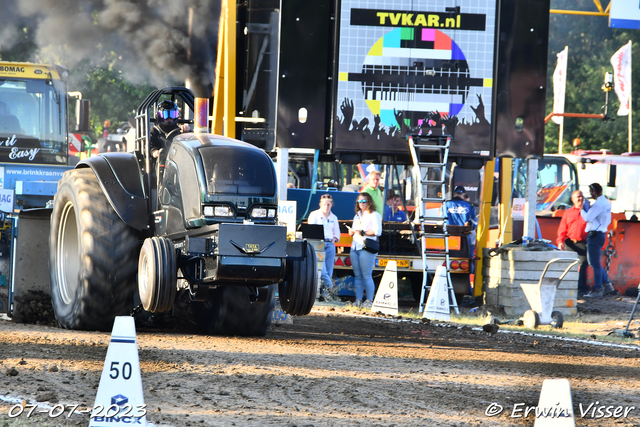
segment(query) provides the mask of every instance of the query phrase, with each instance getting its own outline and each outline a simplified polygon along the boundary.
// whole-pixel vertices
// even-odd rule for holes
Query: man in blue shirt
[[[401,197],[393,192],[394,191],[389,191],[387,199],[387,204],[385,207],[383,221],[388,222],[403,222],[407,221],[407,217],[405,212],[399,209],[399,207],[402,203]]]
[[[463,186],[456,186],[454,190],[452,199],[443,204],[443,208],[444,212],[447,216],[449,225],[466,226],[464,225],[471,226],[474,231],[476,227],[476,216],[474,206],[464,200],[465,190]],[[472,237],[473,233],[470,233],[467,237],[470,252],[469,257],[472,258],[474,251],[474,243]]]

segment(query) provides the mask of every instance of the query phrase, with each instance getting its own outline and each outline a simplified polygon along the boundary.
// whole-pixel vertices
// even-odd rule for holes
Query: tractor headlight
[[[233,213],[230,207],[226,206],[215,206],[214,211],[214,215],[217,216],[221,216],[228,217],[233,216]]]
[[[274,209],[268,209],[267,217],[268,216],[270,218],[275,218],[276,214],[276,210]]]
[[[226,206],[205,206],[204,209],[204,215],[206,216],[229,217],[233,216],[233,212],[230,207]]]
[[[254,208],[251,212],[251,217],[254,218],[266,218],[267,216],[267,209],[265,208]]]

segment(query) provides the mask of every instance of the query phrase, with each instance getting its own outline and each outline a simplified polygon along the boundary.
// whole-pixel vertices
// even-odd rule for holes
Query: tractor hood
[[[254,196],[273,198],[276,194],[276,178],[270,157],[263,151],[250,144],[225,137],[208,134],[196,134],[190,133],[177,136],[173,143],[183,146],[194,160],[200,158],[206,191],[207,195],[244,196]],[[170,156],[174,156],[176,152],[172,148]]]

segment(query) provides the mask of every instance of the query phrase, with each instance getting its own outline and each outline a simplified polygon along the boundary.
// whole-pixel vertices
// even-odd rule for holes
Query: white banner
[[[553,113],[564,113],[566,82],[567,63],[568,55],[568,47],[565,47],[565,49],[557,54],[557,65],[553,75],[554,97]],[[557,124],[563,124],[564,117],[553,116],[551,120]]]
[[[296,228],[296,201],[278,200],[278,222],[282,224],[286,224],[287,228],[287,233],[291,233],[295,234]]]
[[[620,107],[617,114],[621,116],[629,114],[631,90],[631,41],[621,48],[612,56],[611,61],[614,71],[614,80],[615,90],[620,102]]]
[[[7,213],[13,213],[14,209],[14,190],[10,189],[0,189],[0,211]]]

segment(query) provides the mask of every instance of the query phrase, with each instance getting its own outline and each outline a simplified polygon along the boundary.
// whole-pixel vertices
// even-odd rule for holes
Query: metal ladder
[[[444,249],[436,252],[429,250],[429,254],[444,256],[446,272],[447,286],[449,297],[449,307],[454,309],[455,313],[460,314],[457,304],[450,274],[449,245],[447,227],[448,221],[446,213],[440,208],[437,215],[427,214],[425,203],[434,202],[442,206],[446,200],[445,175],[449,152],[451,137],[444,136],[409,136],[408,141],[414,168],[413,177],[421,183],[417,187],[417,193],[415,197],[420,226],[421,252],[423,267],[423,278],[419,309],[419,313],[422,313],[426,305],[424,293],[430,291],[431,285],[427,283],[428,273],[435,273],[435,269],[429,269],[427,262],[427,239],[442,239]],[[443,227],[441,232],[427,232],[427,227],[433,226],[426,221],[435,222]]]

